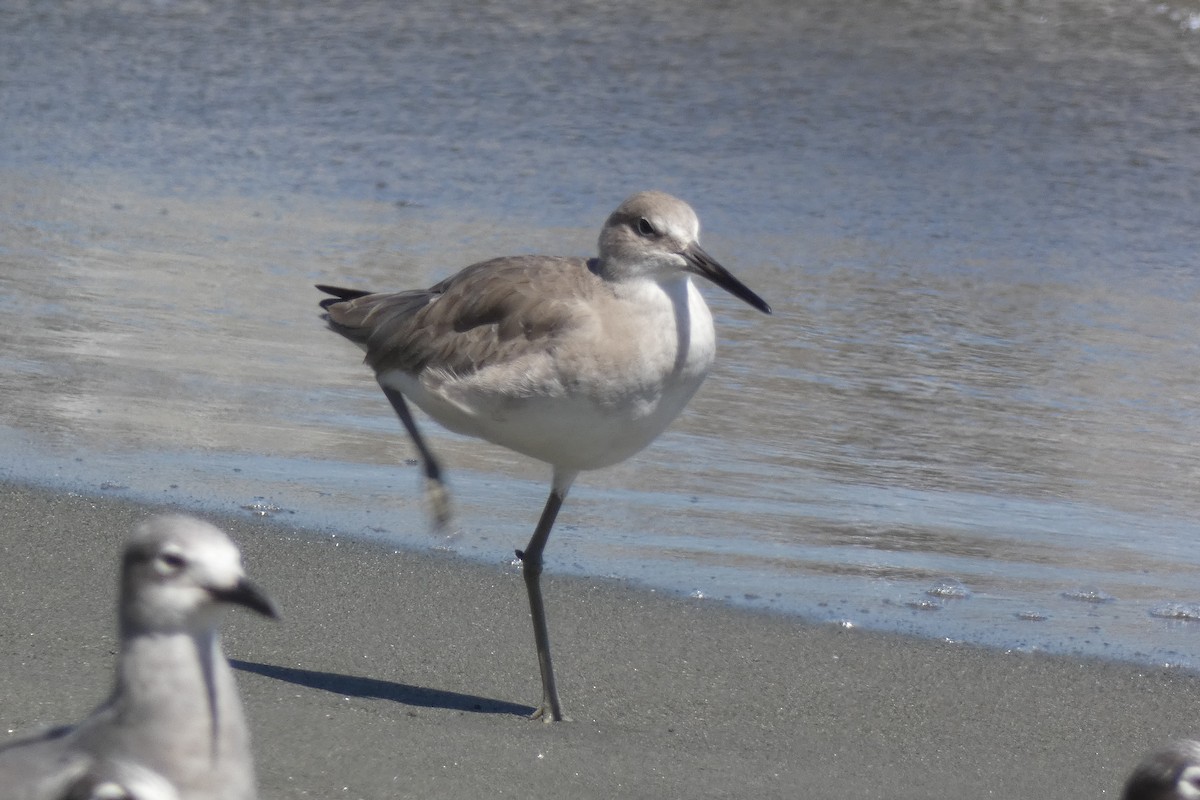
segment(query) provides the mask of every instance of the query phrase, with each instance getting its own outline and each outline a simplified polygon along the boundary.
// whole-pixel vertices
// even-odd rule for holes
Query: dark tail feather
[[[317,284],[315,288],[322,292],[334,296],[320,301],[320,306],[325,309],[334,304],[341,302],[355,299],[372,294],[373,292],[362,290],[350,289],[319,284]]]

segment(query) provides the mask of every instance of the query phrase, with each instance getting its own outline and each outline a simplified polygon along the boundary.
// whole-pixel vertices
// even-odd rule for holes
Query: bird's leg
[[[557,691],[551,657],[547,624],[540,584],[540,577],[543,565],[542,554],[555,520],[575,475],[564,476],[556,473],[554,483],[536,528],[525,550],[516,552],[522,562],[523,576],[526,584],[543,688],[543,701],[531,717],[549,722],[564,720]]]
[[[450,509],[449,496],[442,478],[440,464],[426,444],[417,427],[404,396],[398,391],[380,383],[381,388],[407,431],[418,452],[427,481],[426,492],[434,518],[436,528],[440,531],[444,529],[450,520]]]

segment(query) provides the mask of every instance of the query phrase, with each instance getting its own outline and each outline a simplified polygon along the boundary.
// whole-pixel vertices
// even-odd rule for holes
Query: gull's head
[[[191,517],[173,515],[153,518],[136,527],[127,544],[122,565],[120,616],[122,626],[126,631],[167,632],[212,628],[217,624],[221,610],[229,605],[240,605],[272,618],[277,616],[273,603],[246,577],[238,549],[223,531],[210,524]]]
[[[643,277],[658,279],[682,272],[696,274],[706,278],[745,302],[765,313],[770,313],[770,307],[756,294],[737,279],[699,246],[699,220],[693,209],[685,202],[663,192],[644,191],[627,198],[609,217],[600,233],[599,248],[601,271],[608,279],[617,281]]]
[[[1147,756],[1132,773],[1124,787],[1123,800],[1200,800],[1200,742],[1184,740],[1172,744]]]

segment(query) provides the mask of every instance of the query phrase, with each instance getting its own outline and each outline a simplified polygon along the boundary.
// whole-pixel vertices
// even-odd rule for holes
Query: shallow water
[[[449,471],[458,527],[448,539],[430,534],[406,440],[354,348],[322,329],[314,281],[387,288],[426,285],[475,260],[506,253],[591,254],[601,221],[627,193],[652,186],[680,194],[699,210],[705,247],[774,306],[766,318],[708,286],[721,337],[718,367],[668,434],[629,463],[580,477],[547,552],[551,571],[620,576],[646,585],[819,619],[994,644],[1197,666],[1200,649],[1200,553],[1200,272],[1196,259],[1200,177],[1200,5],[1046,1],[1033,10],[1000,2],[724,3],[601,3],[418,4],[130,2],[4,4],[0,22],[0,437],[6,478],[213,508],[243,507],[329,530],[506,562],[526,538],[545,495],[546,468],[425,424]]]

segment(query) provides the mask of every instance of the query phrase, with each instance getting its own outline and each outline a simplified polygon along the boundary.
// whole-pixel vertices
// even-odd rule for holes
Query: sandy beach
[[[616,581],[561,579],[548,564],[547,593],[562,694],[571,723],[550,726],[525,719],[539,690],[521,580],[517,571],[430,553],[400,552],[331,534],[293,530],[273,520],[211,517],[240,543],[250,573],[281,605],[279,624],[234,612],[225,638],[253,726],[263,798],[666,797],[890,797],[968,796],[1086,798],[1117,795],[1125,773],[1145,750],[1170,738],[1194,733],[1200,681],[1195,675],[1115,663],[1023,654],[821,626],[630,589]],[[160,509],[117,500],[5,485],[0,490],[3,554],[0,693],[7,737],[80,717],[103,698],[110,680],[114,643],[112,612],[117,554],[130,525]]]

